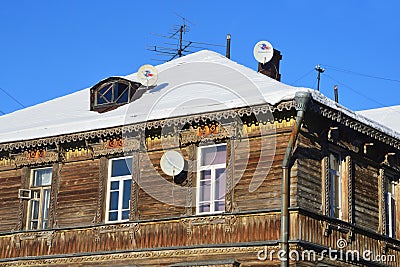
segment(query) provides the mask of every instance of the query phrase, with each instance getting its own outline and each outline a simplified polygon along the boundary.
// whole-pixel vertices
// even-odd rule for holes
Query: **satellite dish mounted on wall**
[[[180,153],[176,151],[166,151],[161,158],[160,163],[161,168],[164,173],[168,175],[173,177],[175,183],[177,184],[181,184],[186,180],[187,176],[187,163],[186,161]]]
[[[253,53],[256,60],[260,63],[264,64],[268,62],[272,59],[274,51],[274,50],[271,44],[267,41],[259,41],[254,47],[254,49]]]
[[[140,83],[145,86],[147,87],[155,85],[157,81],[158,77],[158,73],[157,69],[154,66],[147,64],[140,67],[137,73],[137,77]]]

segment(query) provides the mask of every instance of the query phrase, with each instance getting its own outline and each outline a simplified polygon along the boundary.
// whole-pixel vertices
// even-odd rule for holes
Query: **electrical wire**
[[[366,74],[361,73],[349,70],[343,69],[328,65],[324,65],[325,68],[345,73],[352,74],[365,77],[377,79],[394,82],[400,83],[400,80],[390,78],[382,77]]]
[[[325,73],[324,76],[339,84],[340,85],[345,87],[349,89],[355,93],[371,101],[382,106],[383,107],[388,107],[388,106],[384,104],[379,102],[372,98],[356,90],[344,83],[339,81],[331,76]]]
[[[0,87],[0,90],[9,97],[21,106],[21,107],[26,108],[26,106],[24,105],[14,97],[10,94],[4,89]]]
[[[290,84],[294,84],[301,80],[307,76],[312,72],[315,70],[313,69],[312,69],[305,74],[301,76],[293,82]]]

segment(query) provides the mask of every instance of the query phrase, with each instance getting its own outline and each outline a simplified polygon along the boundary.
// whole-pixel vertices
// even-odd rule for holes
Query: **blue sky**
[[[188,40],[211,43],[224,44],[227,32],[232,35],[231,59],[256,70],[257,64],[252,55],[253,46],[260,40],[268,40],[282,53],[281,72],[283,82],[292,85],[316,88],[316,74],[313,69],[319,62],[327,71],[322,75],[321,92],[332,98],[334,84],[339,84],[340,102],[353,110],[367,109],[400,104],[399,46],[400,42],[400,4],[398,0],[378,1],[367,0],[309,1],[160,1],[102,1],[98,0],[42,1],[14,1],[0,1],[0,86],[25,106],[31,106],[93,85],[106,77],[133,73],[142,65],[148,63],[155,65],[160,63],[151,59],[162,59],[146,49],[146,45],[164,45],[165,40],[150,33],[168,34],[174,26],[182,22],[177,13],[192,21],[190,32],[185,36]],[[20,105],[0,90],[0,112],[7,113],[20,109]],[[358,75],[353,72],[395,80],[391,81]],[[224,54],[225,48],[211,47],[215,51]]]

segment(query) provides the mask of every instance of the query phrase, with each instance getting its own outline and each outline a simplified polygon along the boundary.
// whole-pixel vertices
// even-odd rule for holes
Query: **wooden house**
[[[120,77],[110,77],[87,89],[0,117],[0,266],[279,266],[400,266],[400,230],[398,202],[400,193],[399,182],[400,133],[389,124],[382,125],[367,117],[346,108],[313,90],[286,85],[210,51],[202,51],[157,66],[158,78],[156,85],[146,86],[140,83],[136,74]],[[165,156],[171,151],[175,151],[183,165],[177,166]],[[177,170],[169,176],[161,159]]]

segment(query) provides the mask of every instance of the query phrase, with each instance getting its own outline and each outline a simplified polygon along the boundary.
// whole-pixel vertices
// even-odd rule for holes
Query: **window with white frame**
[[[226,144],[216,144],[218,145],[200,146],[198,149],[198,158],[197,179],[196,210],[196,214],[220,213],[225,211],[226,178]]]
[[[395,184],[392,180],[388,180],[386,186],[385,198],[386,212],[386,232],[387,236],[395,238],[396,226],[396,219],[395,215],[396,211],[395,190]]]
[[[129,220],[130,202],[131,193],[132,177],[131,167],[132,165],[132,157],[128,157],[124,158],[111,159],[109,162],[109,175],[107,189],[106,216],[106,222],[116,222],[125,221]]]
[[[32,170],[31,175],[30,187],[31,193],[31,198],[28,203],[28,219],[27,228],[30,230],[45,229],[49,227],[49,216],[50,198],[52,175],[52,167],[46,168],[36,169]]]
[[[341,170],[342,172],[342,167],[341,158],[339,154],[335,153],[331,153],[329,157],[329,165],[330,193],[329,197],[330,201],[330,216],[338,219],[342,219],[342,175]]]

